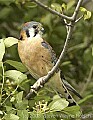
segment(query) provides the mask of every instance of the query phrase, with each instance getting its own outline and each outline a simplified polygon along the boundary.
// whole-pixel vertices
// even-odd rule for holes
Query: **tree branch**
[[[78,18],[75,22],[76,23],[80,21],[84,16],[83,14],[82,16]]]
[[[31,3],[33,1],[34,2],[39,6],[45,9],[53,14],[54,14],[62,18],[72,21],[74,19],[71,17],[69,17],[58,12],[45,5],[39,1],[37,0],[31,0]]]
[[[75,26],[75,22],[79,9],[81,4],[83,0],[79,0],[77,4],[76,8],[72,16],[73,17],[73,21],[71,21],[69,27],[68,25],[69,28],[66,39],[66,41],[65,41],[63,49],[57,62],[54,67],[53,67],[51,71],[49,71],[49,73],[45,76],[37,80],[36,82],[31,88],[30,92],[27,94],[26,99],[29,99],[34,92],[39,90],[42,86],[44,86],[45,83],[51,78],[58,68],[61,62],[62,58],[63,58],[65,53],[67,49],[68,42],[70,41],[72,35],[74,24]],[[33,1],[44,8],[45,8],[49,11],[51,11],[51,10],[44,6],[42,5],[44,4],[42,4],[36,0],[33,0]],[[60,16],[61,18],[63,17],[61,16]]]
[[[73,21],[75,21],[78,13],[79,11],[79,9],[83,1],[84,0],[79,0],[77,4],[76,8],[72,16]]]

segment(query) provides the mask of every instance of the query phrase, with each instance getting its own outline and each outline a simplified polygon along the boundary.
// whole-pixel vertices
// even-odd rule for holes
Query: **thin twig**
[[[73,20],[72,17],[69,17],[58,12],[45,5],[39,1],[37,0],[31,0],[31,2],[34,2],[41,7],[42,7],[53,14],[54,14],[62,18],[72,21]]]
[[[65,53],[67,49],[68,42],[70,41],[72,34],[73,29],[77,15],[81,4],[83,0],[79,0],[77,4],[76,8],[72,16],[73,16],[73,21],[71,21],[69,27],[68,25],[69,29],[69,30],[67,34],[66,41],[65,41],[63,49],[57,62],[54,67],[53,67],[51,71],[49,71],[49,73],[45,76],[37,80],[37,81],[31,88],[30,92],[27,94],[26,99],[29,99],[34,92],[35,91],[37,91],[50,79],[56,71],[61,63],[62,58],[63,58]],[[42,5],[39,1],[39,4],[37,0],[33,0],[33,1],[44,8],[46,8],[46,10],[50,11],[47,7],[43,6]],[[62,17],[61,15],[60,17]]]
[[[67,33],[68,34],[69,29],[69,25],[66,19],[62,19],[62,22],[63,20],[66,27]],[[64,14],[63,10],[62,13],[63,14]]]
[[[87,81],[83,88],[81,92],[81,96],[87,88],[90,83],[93,72],[93,65],[90,70],[89,75],[87,79]]]
[[[73,21],[76,21],[76,18],[79,11],[79,9],[83,1],[84,0],[78,0],[78,2],[75,10],[72,16]]]
[[[17,90],[19,86],[17,86],[13,92],[9,94],[5,100],[1,103],[1,107],[11,95],[15,95],[14,94]]]
[[[68,24],[66,19],[64,19],[64,22],[66,26],[67,34],[69,31],[69,29]]]
[[[76,23],[80,21],[84,16],[83,14],[82,16],[78,18],[75,22]]]

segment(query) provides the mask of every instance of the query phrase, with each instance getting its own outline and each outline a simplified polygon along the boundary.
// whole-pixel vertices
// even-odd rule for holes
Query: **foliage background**
[[[62,61],[61,68],[67,80],[78,92],[82,94],[83,98],[85,98],[81,104],[80,105],[83,112],[83,114],[91,114],[93,117],[93,74],[92,76],[93,70],[93,15],[89,20],[85,20],[85,22],[83,19],[78,22],[75,27],[74,30],[72,38],[69,44],[67,52]],[[33,3],[29,2],[30,1],[25,2],[25,0],[0,0],[0,38],[6,38],[10,36],[12,37],[19,38],[19,35],[21,27],[24,22],[31,21],[38,21],[42,23],[45,29],[45,31],[44,38],[48,41],[55,51],[58,57],[63,47],[66,35],[66,31],[65,26],[60,18],[56,16],[51,14],[42,8],[41,8]],[[40,1],[49,6],[53,3],[57,3],[61,4],[63,3],[67,3],[68,9],[65,13],[70,16],[72,14],[76,4],[76,0],[44,0],[40,0]],[[4,56],[3,63],[7,60],[11,60],[20,61],[17,50],[17,45],[13,45],[12,47],[7,48]],[[29,85],[33,84],[34,80],[30,75],[30,79],[32,79],[32,81],[29,80],[29,75],[27,81],[26,79],[26,84],[24,83],[17,91],[18,92],[25,89],[26,94],[29,90]],[[14,90],[16,85],[14,84],[9,86],[8,87],[6,82],[5,81],[4,89],[5,89],[3,94],[9,94]],[[86,0],[83,2],[83,6],[92,12],[93,10],[93,1],[91,0]],[[5,71],[10,70],[15,70],[15,67],[6,63],[4,63],[4,67]],[[0,89],[2,85],[2,77],[0,80]],[[2,112],[5,108],[5,107],[1,109]],[[2,69],[0,69],[1,75],[2,73]],[[12,83],[10,81],[8,85]],[[91,118],[85,118],[88,119],[93,119]],[[77,101],[79,101],[77,97]],[[25,84],[25,87],[23,87],[24,85]]]

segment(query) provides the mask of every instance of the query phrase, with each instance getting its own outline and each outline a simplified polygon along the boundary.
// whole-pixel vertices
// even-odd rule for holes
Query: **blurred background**
[[[66,53],[64,57],[60,66],[65,76],[67,81],[84,97],[86,97],[86,101],[82,104],[81,105],[82,109],[87,109],[83,111],[86,113],[90,112],[93,112],[93,96],[91,97],[89,96],[93,94],[93,14],[90,19],[86,20],[82,19],[77,23],[74,29],[72,38],[69,43],[67,52]],[[43,37],[48,41],[55,51],[57,55],[58,58],[62,50],[66,36],[66,29],[64,24],[60,18],[55,15],[52,14],[40,7],[33,3],[32,3],[28,0],[0,0],[0,39],[5,38],[10,36],[12,37],[19,38],[20,29],[21,29],[23,23],[29,21],[38,21],[42,23],[45,29],[45,33]],[[58,3],[61,5],[62,3],[66,3],[68,8],[65,10],[65,14],[71,16],[73,12],[77,2],[77,0],[39,0],[43,3],[49,6],[53,3]],[[6,49],[6,54],[4,58],[4,61],[8,59],[13,60],[20,61],[17,50],[17,45],[15,45],[10,48]],[[83,4],[81,5],[84,7],[88,10],[92,12],[93,12],[93,0],[84,0]],[[7,69],[11,69],[12,68],[8,65],[7,64]],[[80,16],[81,12],[79,15]]]

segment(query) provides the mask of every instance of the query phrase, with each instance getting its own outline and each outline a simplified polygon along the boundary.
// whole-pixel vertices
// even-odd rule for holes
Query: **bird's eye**
[[[37,25],[33,25],[33,28],[36,29],[37,27]]]

